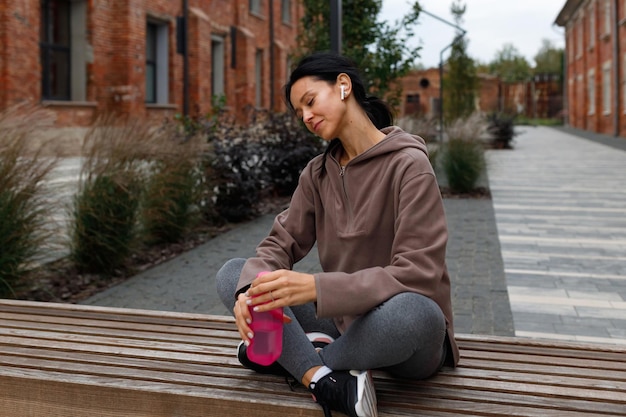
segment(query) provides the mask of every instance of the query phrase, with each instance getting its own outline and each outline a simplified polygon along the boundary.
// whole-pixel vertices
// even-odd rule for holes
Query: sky
[[[525,57],[531,66],[535,66],[534,57],[541,48],[543,39],[549,39],[557,47],[564,48],[564,28],[553,24],[567,0],[463,0],[467,7],[460,26],[467,31],[466,36],[468,40],[468,56],[481,63],[487,63],[493,60],[498,52],[507,43],[513,44],[521,55]],[[420,62],[427,68],[439,66],[441,51],[453,41],[456,32],[455,28],[423,13],[419,18],[414,41],[416,45],[422,45]],[[385,20],[391,23],[401,18],[410,7],[412,0],[382,0],[382,9],[378,20]],[[449,10],[453,0],[419,0],[421,7],[428,12],[454,24],[454,19]],[[443,54],[444,62],[449,55],[448,48]]]

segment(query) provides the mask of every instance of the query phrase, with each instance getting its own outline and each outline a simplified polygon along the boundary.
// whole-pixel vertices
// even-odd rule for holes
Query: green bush
[[[257,212],[256,207],[262,195],[290,195],[297,185],[300,173],[310,159],[323,151],[324,145],[322,141],[310,133],[290,114],[268,114],[264,112],[252,112],[249,124],[237,124],[231,120],[216,125],[211,123],[207,124],[210,128],[205,135],[211,149],[204,155],[203,164],[206,188],[205,217],[210,217],[214,213],[219,217],[228,221],[236,222],[252,218]]]
[[[150,154],[150,148],[159,132],[140,120],[129,121],[117,118],[113,115],[106,115],[96,122],[86,135],[84,145],[84,159],[79,190],[74,199],[70,214],[72,221],[70,228],[70,257],[79,271],[110,275],[123,265],[136,243],[135,239],[139,204],[144,180],[144,172],[149,164],[146,159]]]
[[[71,233],[71,259],[79,270],[83,272],[111,274],[117,269],[121,267],[131,251],[139,201],[137,184],[131,178],[129,182],[124,172],[102,174],[89,178],[82,184],[81,189],[75,197],[72,215],[73,220]]]
[[[450,139],[445,145],[442,154],[442,167],[445,173],[451,191],[455,193],[468,193],[474,189],[481,174],[484,170],[486,165],[483,146],[480,142],[472,140],[454,139]]]
[[[513,139],[516,134],[515,129],[515,124],[516,116],[510,114],[494,112],[487,116],[488,125],[487,130],[491,137],[492,141],[494,147],[500,149],[508,149],[512,148],[512,143]]]
[[[13,293],[23,274],[45,255],[46,245],[50,243],[53,229],[49,225],[53,208],[47,199],[43,185],[57,162],[56,157],[44,157],[38,150],[32,151],[26,147],[41,114],[28,111],[21,113],[25,109],[10,109],[0,115],[0,297],[5,297]]]
[[[258,136],[262,147],[262,165],[266,171],[272,192],[277,195],[284,196],[290,196],[295,190],[302,170],[313,157],[323,152],[325,147],[323,140],[311,133],[290,113],[273,113],[263,120],[263,132]]]
[[[179,241],[193,220],[196,213],[192,209],[196,201],[197,171],[195,164],[191,161],[180,161],[174,159],[157,162],[148,179],[142,202],[141,218],[144,236],[147,242],[151,244],[168,243]]]

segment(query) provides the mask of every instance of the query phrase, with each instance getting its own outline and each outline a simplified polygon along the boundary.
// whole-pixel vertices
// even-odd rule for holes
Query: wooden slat
[[[283,378],[256,374],[240,366],[234,354],[239,338],[231,317],[57,304],[0,300],[0,416],[42,416],[75,417],[110,416],[155,417],[180,415],[191,416],[322,416],[321,411],[303,386],[290,391]],[[435,377],[425,381],[398,380],[378,371],[374,374],[381,416],[425,415],[432,416],[626,416],[626,347],[488,336],[458,335],[462,361],[456,370],[445,369]]]

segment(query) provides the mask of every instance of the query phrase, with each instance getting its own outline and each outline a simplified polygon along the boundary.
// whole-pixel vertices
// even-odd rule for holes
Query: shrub
[[[43,185],[57,162],[56,157],[43,157],[38,150],[30,151],[27,146],[36,127],[42,125],[42,113],[20,108],[11,108],[0,115],[0,296],[4,297],[12,293],[24,272],[42,258],[52,236],[53,230],[49,224],[53,209],[47,200]]]
[[[452,139],[447,142],[442,154],[442,163],[448,182],[451,191],[457,193],[468,193],[474,189],[479,178],[485,167],[484,150],[482,144],[476,141],[459,139]]]
[[[111,274],[122,265],[131,251],[138,204],[137,188],[134,180],[129,182],[125,172],[109,172],[96,175],[89,178],[81,184],[81,188],[74,201],[73,218],[71,258],[78,270],[83,272]]]
[[[103,273],[109,275],[122,266],[134,243],[137,214],[142,184],[142,177],[146,164],[144,160],[146,156],[149,142],[153,139],[155,132],[147,125],[139,121],[127,122],[110,115],[102,118],[92,127],[86,135],[84,145],[85,156],[78,193],[75,197],[70,214],[72,221],[70,228],[70,257],[80,271],[94,273]]]
[[[140,215],[145,239],[149,244],[170,243],[175,242],[181,239],[187,229],[195,219],[197,212],[194,207],[198,200],[198,189],[200,178],[196,160],[198,149],[192,138],[181,143],[168,129],[167,133],[158,136],[157,147],[153,150],[157,153],[151,158],[151,167],[148,171]]]
[[[451,191],[455,193],[467,193],[473,190],[486,165],[484,153],[484,147],[481,139],[485,130],[485,122],[479,114],[474,114],[465,119],[458,119],[447,127],[446,132],[448,136],[448,140],[441,152],[442,167],[445,174]]]
[[[272,191],[278,196],[289,196],[295,191],[301,171],[312,158],[324,151],[325,145],[321,139],[310,132],[290,113],[271,113],[263,123],[263,128],[259,138],[263,151],[263,165],[267,172]]]
[[[510,114],[494,112],[487,115],[488,125],[487,130],[491,136],[493,147],[500,149],[511,149],[512,147],[511,143],[516,134],[515,129],[515,122],[516,116]]]
[[[249,124],[244,125],[222,120],[219,125],[209,124],[212,128],[205,133],[212,150],[205,155],[204,162],[205,179],[211,204],[205,204],[205,208],[212,208],[218,216],[228,221],[240,221],[250,218],[256,214],[256,206],[260,198],[266,193],[274,195],[290,195],[297,185],[301,171],[310,159],[323,151],[324,146],[322,141],[310,133],[290,114],[285,113],[273,114],[262,112],[251,112]],[[210,209],[205,211],[205,216],[212,213]]]

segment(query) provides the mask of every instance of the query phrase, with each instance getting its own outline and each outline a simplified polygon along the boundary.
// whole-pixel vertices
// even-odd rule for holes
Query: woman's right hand
[[[234,308],[234,314],[236,322],[236,325],[240,334],[241,338],[247,346],[250,344],[250,339],[254,338],[254,335],[250,326],[252,319],[251,314],[248,307],[247,301],[250,297],[246,296],[245,293],[240,293],[237,298]]]

